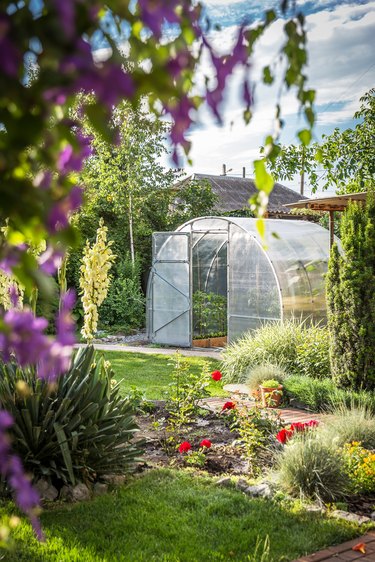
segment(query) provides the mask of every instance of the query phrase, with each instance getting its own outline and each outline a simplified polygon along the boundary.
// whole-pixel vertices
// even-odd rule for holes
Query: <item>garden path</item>
[[[337,546],[330,547],[324,550],[311,555],[302,557],[293,562],[346,562],[355,560],[359,560],[361,562],[375,562],[375,531],[370,531],[369,533],[359,538],[349,541]],[[359,547],[359,545],[363,545],[364,552],[357,550],[353,550],[353,547]]]
[[[138,345],[112,344],[104,344],[94,343],[95,349],[109,351],[116,351],[138,353],[152,354],[171,355],[177,351],[180,351],[181,355],[187,356],[208,357],[214,358],[220,360],[222,359],[220,351],[221,349],[216,350],[212,349],[202,350],[203,349],[180,348],[161,348]],[[86,344],[77,344],[77,347],[82,347]]]

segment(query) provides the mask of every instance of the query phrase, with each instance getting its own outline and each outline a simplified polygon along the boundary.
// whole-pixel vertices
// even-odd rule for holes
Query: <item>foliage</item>
[[[250,470],[253,476],[258,475],[261,470],[263,457],[265,453],[272,456],[272,447],[275,443],[274,436],[281,427],[280,417],[276,415],[260,408],[250,408],[239,406],[232,410],[230,415],[231,423],[231,430],[235,431],[239,436],[239,442],[243,449],[245,456],[250,462]]]
[[[207,388],[211,380],[209,367],[207,363],[203,361],[201,373],[196,373],[190,370],[188,362],[183,358],[179,352],[176,352],[174,359],[174,369],[172,373],[172,381],[169,386],[169,390],[167,394],[166,408],[169,414],[168,423],[169,431],[174,432],[179,430],[181,426],[189,423],[197,413],[199,408],[198,402],[209,396]]]
[[[307,552],[314,552],[359,536],[362,528],[356,524],[325,517],[318,517],[301,509],[296,502],[273,502],[249,498],[235,489],[217,486],[211,477],[189,471],[165,470],[156,469],[143,472],[142,477],[132,479],[124,486],[91,501],[67,505],[61,504],[43,513],[41,517],[47,540],[41,545],[34,539],[29,525],[23,520],[13,533],[16,544],[15,550],[6,551],[6,562],[54,562],[59,559],[63,562],[103,562],[103,559],[120,562],[151,561],[168,562],[182,560],[200,562],[215,561],[253,562],[290,561],[305,556]],[[269,535],[269,556],[262,559],[262,546]],[[0,516],[13,513],[13,505],[0,506]]]
[[[331,343],[330,352],[332,375],[338,385],[356,390],[362,389],[375,390],[375,356],[373,352],[375,345],[375,295],[373,289],[375,278],[375,200],[373,195],[369,195],[365,208],[355,203],[349,205],[342,219],[341,228],[341,239],[344,255],[340,255],[336,245],[332,248],[327,278],[328,323]]]
[[[84,324],[81,333],[86,340],[90,341],[97,329],[98,319],[98,309],[105,299],[107,295],[110,282],[109,271],[113,262],[115,257],[111,249],[111,241],[107,242],[107,228],[104,224],[103,219],[100,219],[95,242],[91,247],[87,240],[82,261],[81,269],[80,285],[82,293],[82,301],[84,313]]]
[[[226,382],[245,382],[249,369],[267,362],[275,363],[281,366],[289,373],[299,373],[301,366],[304,371],[313,376],[320,371],[325,351],[327,347],[324,337],[327,333],[326,328],[315,326],[311,326],[306,323],[295,320],[287,320],[282,323],[278,322],[266,324],[257,330],[246,333],[243,337],[228,346],[223,353],[222,371]],[[304,345],[305,339],[314,343],[316,355],[308,352]]]
[[[306,433],[294,438],[286,444],[277,461],[277,473],[280,486],[292,495],[305,497],[321,501],[334,501],[343,497],[347,489],[347,478],[343,467],[342,458],[337,449],[319,439],[318,434],[313,435]]]
[[[0,383],[0,405],[11,413],[15,421],[12,431],[12,444],[14,449],[22,458],[26,469],[37,478],[42,476],[74,484],[78,480],[88,480],[100,474],[130,471],[133,467],[135,459],[140,453],[139,446],[132,441],[137,428],[132,416],[133,406],[130,402],[120,397],[118,384],[111,389],[111,374],[108,364],[102,359],[96,360],[93,347],[80,348],[75,356],[71,368],[67,374],[59,379],[53,389],[47,382],[36,379],[33,372],[28,369],[21,369],[14,364],[3,364],[1,368]]]
[[[329,337],[327,329],[325,327],[317,326],[306,330],[305,329],[303,341],[297,345],[296,365],[298,373],[314,378],[321,378],[330,377],[331,372],[330,369],[329,346]]]
[[[123,267],[117,267],[118,276],[114,277],[108,290],[108,294],[101,307],[99,314],[99,327],[109,327],[118,326],[127,331],[141,328],[144,324],[144,319],[145,299],[141,287],[141,267],[138,258],[133,264],[127,255],[120,265]]]
[[[355,441],[360,441],[364,447],[371,449],[375,449],[375,408],[371,411],[367,406],[350,404],[352,405],[338,404],[332,411],[332,416],[325,420],[319,430],[322,438],[327,442],[333,443],[338,447],[342,447],[345,443],[349,443]]]
[[[193,323],[194,337],[202,338],[226,335],[227,331],[227,301],[226,297],[213,292],[195,291],[193,294]]]
[[[350,481],[350,486],[354,493],[359,493],[359,494],[375,492],[375,452],[362,447],[360,442],[354,440],[353,442],[344,444],[342,451],[346,472]]]
[[[256,391],[259,387],[262,382],[268,378],[275,378],[282,383],[287,375],[287,373],[283,367],[279,365],[271,363],[266,361],[266,362],[256,366],[249,369],[245,381],[250,390]]]
[[[373,140],[375,133],[375,89],[371,88],[360,100],[360,109],[353,115],[354,119],[359,120],[355,128],[342,131],[337,127],[331,135],[323,135],[322,144],[315,143],[307,148],[304,144],[298,145],[276,146],[273,157],[269,161],[270,171],[277,181],[292,180],[298,174],[307,176],[309,187],[314,193],[318,188],[327,189],[333,185],[340,193],[366,191],[374,187],[375,177],[375,168],[373,156]],[[321,167],[324,171],[324,180],[322,178]]]
[[[207,180],[201,179],[200,180],[188,178],[175,186],[171,194],[173,198],[171,202],[169,220],[170,228],[172,229],[193,218],[211,215],[215,214],[214,209],[215,205],[218,201],[218,197],[213,191],[210,184]]]
[[[358,406],[364,405],[369,411],[375,413],[375,398],[372,392],[362,391],[357,392],[344,389],[338,389],[332,378],[316,379],[309,377],[297,375],[293,375],[286,378],[283,383],[284,389],[284,393],[293,405],[294,400],[301,404],[301,403],[313,411],[329,411],[345,403],[349,408],[351,405]]]
[[[273,379],[262,380],[261,386],[265,388],[278,388],[280,384],[279,380]]]

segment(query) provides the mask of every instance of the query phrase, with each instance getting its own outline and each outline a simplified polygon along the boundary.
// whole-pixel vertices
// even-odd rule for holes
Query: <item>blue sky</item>
[[[306,15],[308,34],[309,65],[307,71],[309,86],[317,91],[316,107],[317,119],[315,130],[315,140],[320,140],[323,134],[329,134],[336,127],[344,129],[355,125],[352,116],[359,106],[359,97],[375,85],[375,0],[350,1],[316,0],[297,0],[297,4]],[[250,125],[245,127],[241,119],[241,111],[236,93],[236,77],[234,77],[225,105],[225,121],[223,127],[218,127],[205,109],[199,112],[199,125],[190,131],[190,139],[193,144],[191,154],[193,165],[185,167],[187,172],[220,174],[222,163],[233,169],[232,174],[239,175],[245,165],[248,176],[252,176],[252,162],[259,156],[259,149],[265,136],[273,130],[273,119],[276,96],[275,88],[260,86],[257,77],[260,66],[274,60],[280,47],[282,22],[280,18],[270,28],[256,51],[253,62],[253,81],[256,85],[255,95],[254,118]],[[211,40],[218,49],[229,48],[237,28],[244,20],[250,22],[260,18],[264,9],[278,6],[278,0],[265,0],[258,2],[251,0],[203,0],[211,20],[221,25],[222,31],[211,33]],[[304,121],[298,114],[298,106],[293,94],[287,92],[282,99],[285,126],[280,139],[287,144],[296,142],[295,132],[304,126]],[[288,185],[298,190],[298,179]]]

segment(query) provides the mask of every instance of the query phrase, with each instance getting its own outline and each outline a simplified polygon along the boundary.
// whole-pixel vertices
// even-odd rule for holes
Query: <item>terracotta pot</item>
[[[262,401],[262,406],[268,408],[275,408],[279,406],[282,398],[283,391],[283,387],[284,386],[280,385],[276,388],[265,387],[261,386],[259,387]]]
[[[227,342],[227,338],[226,336],[222,336],[220,337],[209,338],[199,339],[193,339],[192,343],[193,347],[201,347],[205,348],[214,347],[224,347]]]
[[[207,338],[203,339],[193,339],[192,343],[193,347],[201,347],[205,348],[210,347],[209,342],[210,340]]]

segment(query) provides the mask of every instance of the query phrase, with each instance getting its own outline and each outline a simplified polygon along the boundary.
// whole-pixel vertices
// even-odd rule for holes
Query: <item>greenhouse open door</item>
[[[152,342],[187,347],[191,347],[191,303],[190,234],[182,232],[165,233],[153,233],[153,258],[151,274],[150,293],[148,297],[148,332],[149,338]]]

